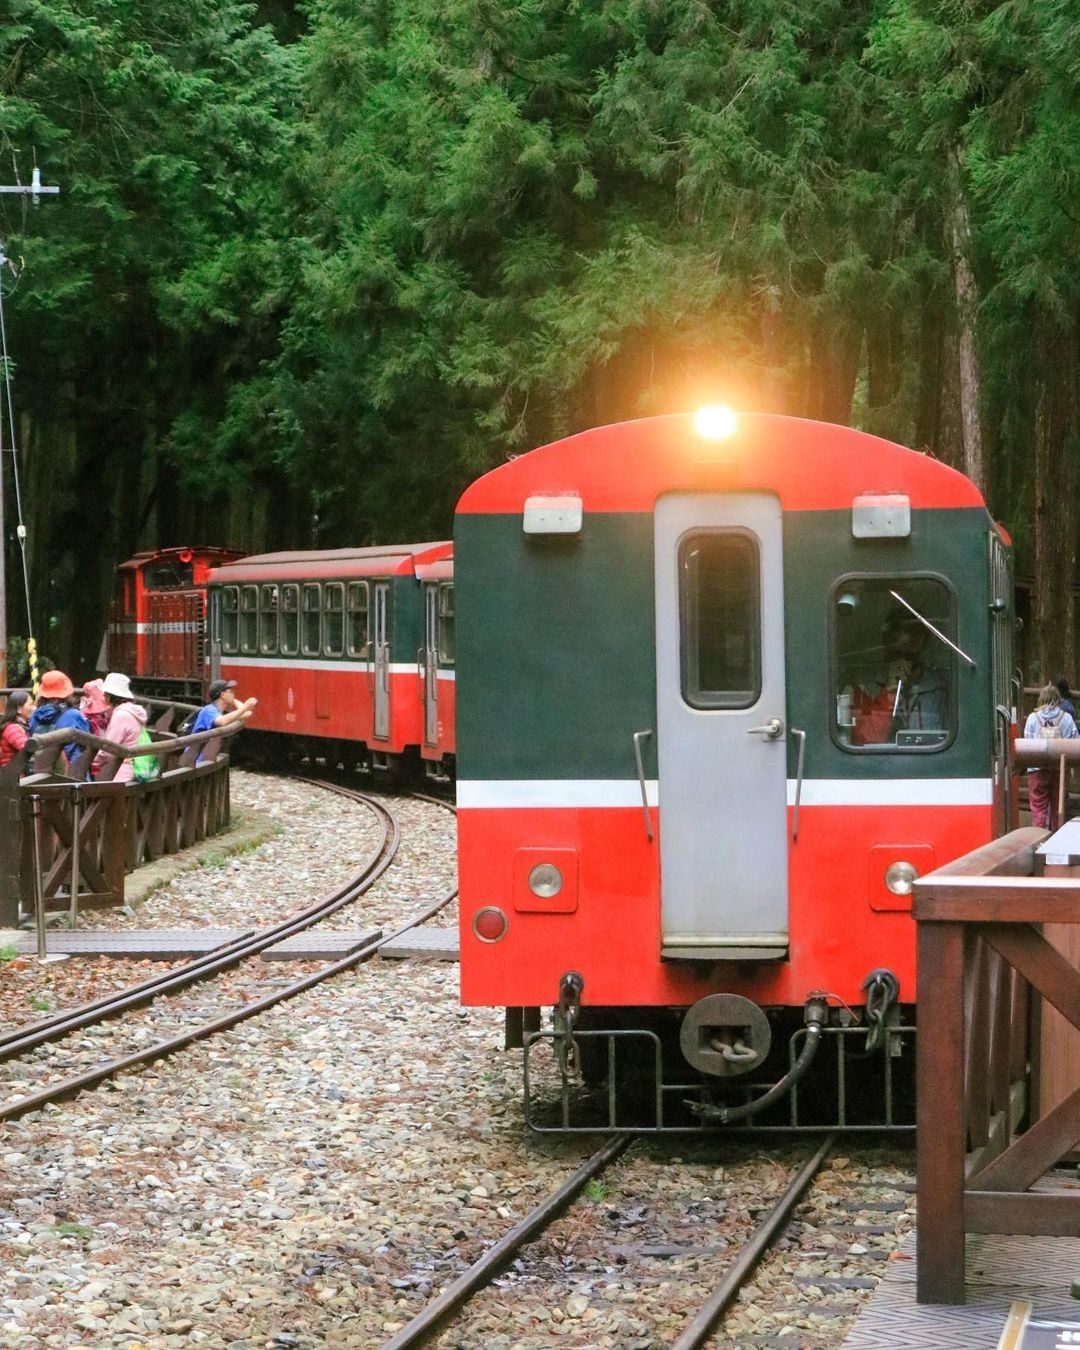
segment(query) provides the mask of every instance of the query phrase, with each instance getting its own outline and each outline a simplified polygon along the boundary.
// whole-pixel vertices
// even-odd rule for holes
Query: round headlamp
[[[558,867],[550,863],[541,863],[531,869],[528,879],[528,886],[532,893],[539,898],[547,899],[556,896],[563,887],[563,876]]]
[[[896,861],[889,865],[885,872],[885,885],[892,894],[899,896],[909,896],[912,892],[913,884],[919,874],[914,865],[906,861]]]

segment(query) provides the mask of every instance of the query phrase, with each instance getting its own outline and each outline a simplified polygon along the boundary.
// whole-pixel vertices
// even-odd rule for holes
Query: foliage
[[[347,544],[448,532],[455,494],[472,475],[503,457],[590,424],[693,406],[707,398],[859,425],[959,462],[956,255],[949,224],[960,209],[969,220],[991,500],[1050,592],[1071,585],[1069,498],[1075,497],[1080,145],[1076,84],[1080,21],[1065,0],[1020,7],[1014,0],[733,0],[721,7],[694,0],[439,0],[262,0],[11,0],[0,22],[0,159],[26,180],[33,156],[65,192],[36,211],[4,198],[0,227],[19,274],[7,278],[32,523],[36,610],[61,665],[95,655],[101,620],[84,620],[70,598],[80,588],[104,598],[111,564],[140,545],[203,539],[252,548]]]

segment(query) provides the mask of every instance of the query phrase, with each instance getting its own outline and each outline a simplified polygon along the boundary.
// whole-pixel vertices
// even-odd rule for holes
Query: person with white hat
[[[134,701],[128,676],[112,671],[102,681],[102,690],[112,711],[105,734],[108,740],[125,747],[136,747],[147,722],[147,709]],[[113,780],[117,782],[131,782],[134,776],[133,760],[129,757],[122,759]],[[117,757],[102,749],[95,757],[92,772],[96,778],[105,766],[112,763]]]

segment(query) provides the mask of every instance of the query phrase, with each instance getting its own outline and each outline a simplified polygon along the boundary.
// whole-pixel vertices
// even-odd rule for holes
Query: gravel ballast
[[[520,1053],[503,1054],[501,1012],[458,1007],[456,967],[430,961],[383,962],[377,958],[255,1019],[116,1083],[4,1126],[0,1152],[0,1345],[121,1347],[377,1346],[577,1166],[594,1145],[588,1140],[526,1140],[521,1121]],[[440,1343],[524,1350],[555,1344],[627,1348],[669,1344],[748,1223],[749,1213],[781,1189],[801,1150],[725,1143],[637,1146]],[[911,1217],[906,1159],[844,1152],[806,1202],[787,1245],[768,1260],[732,1326],[735,1339],[783,1335],[784,1345],[835,1346]],[[293,782],[236,772],[232,794],[237,807],[278,816],[284,830],[248,853],[189,872],[152,896],[134,918],[105,915],[108,924],[239,927],[269,923],[343,884],[373,847],[375,826],[365,809]],[[399,862],[359,906],[334,916],[339,928],[394,927],[454,885],[453,819],[427,802],[394,799],[404,835]],[[57,1006],[85,1000],[88,982],[126,983],[146,976],[146,964],[79,960],[0,973],[6,994],[18,987],[23,1004],[9,1019],[23,1022],[34,983]],[[851,1238],[836,1225],[868,1225],[867,1213],[842,1206],[869,1197],[891,1207],[869,1211],[882,1231]],[[811,1284],[837,1242],[842,1290]],[[244,994],[256,977],[238,972],[212,996],[223,1004]],[[292,978],[307,966],[265,967],[259,983]],[[57,1044],[34,1071],[49,1075],[64,1050]],[[28,1070],[5,1065],[5,1097]],[[169,1015],[179,1022],[196,1007],[178,1002]],[[456,923],[453,904],[435,922]]]

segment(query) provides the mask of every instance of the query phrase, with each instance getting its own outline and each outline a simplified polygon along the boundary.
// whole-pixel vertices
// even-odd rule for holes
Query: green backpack
[[[154,756],[139,756],[132,759],[134,780],[141,782],[155,781],[160,775],[161,770],[159,757]],[[144,728],[141,732],[137,741],[137,745],[148,745],[153,743],[150,731]]]

